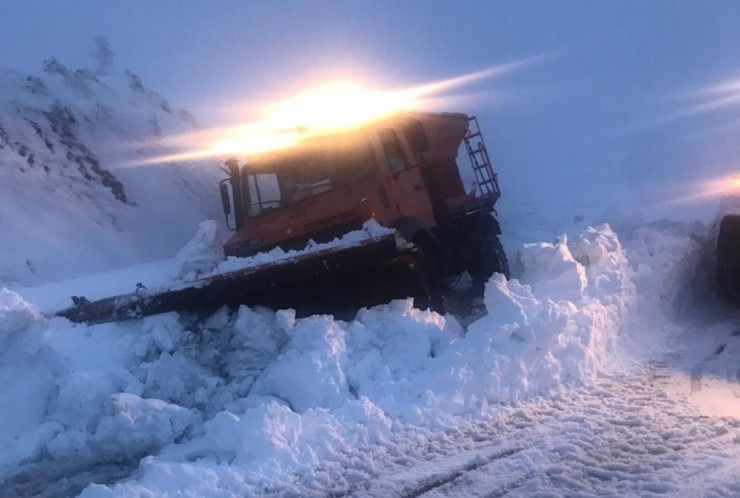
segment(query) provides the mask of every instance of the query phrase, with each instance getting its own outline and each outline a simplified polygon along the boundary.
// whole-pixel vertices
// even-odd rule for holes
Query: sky
[[[740,3],[720,0],[706,3],[679,1],[561,1],[399,2],[293,1],[259,2],[129,1],[125,2],[0,0],[0,66],[31,73],[38,72],[42,61],[53,55],[70,67],[92,66],[91,45],[96,34],[106,37],[114,50],[116,70],[128,69],[141,76],[146,86],[166,96],[174,105],[192,110],[206,124],[240,120],[246,106],[284,97],[331,80],[350,79],[385,88],[406,87],[523,61],[516,70],[454,89],[449,110],[478,114],[506,197],[532,202],[585,204],[692,215],[700,183],[737,170],[740,88],[730,84],[740,77]]]

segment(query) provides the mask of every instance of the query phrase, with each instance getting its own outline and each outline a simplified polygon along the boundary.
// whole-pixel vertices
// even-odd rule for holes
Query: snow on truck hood
[[[522,281],[494,275],[486,285],[484,300],[487,314],[464,329],[453,316],[415,309],[410,299],[362,310],[349,324],[323,315],[296,320],[293,312],[241,307],[235,314],[222,309],[200,324],[185,323],[175,312],[127,322],[90,326],[73,324],[62,318],[42,318],[36,307],[8,289],[0,291],[0,398],[11,408],[0,413],[0,473],[4,474],[22,462],[44,455],[103,461],[145,454],[137,479],[110,487],[91,485],[82,496],[166,495],[181,492],[202,496],[258,494],[273,486],[289,483],[297,473],[309,480],[316,465],[342,464],[350,448],[378,448],[380,452],[494,409],[498,403],[517,400],[561,386],[587,383],[613,365],[621,328],[635,307],[635,287],[626,254],[616,234],[606,224],[551,243],[525,244],[521,249]],[[204,251],[183,249],[180,262],[197,260]],[[365,238],[388,233],[368,224]],[[201,226],[201,242],[208,241],[209,225]]]

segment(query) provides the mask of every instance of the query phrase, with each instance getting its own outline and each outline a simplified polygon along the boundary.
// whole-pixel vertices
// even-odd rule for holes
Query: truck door
[[[435,225],[435,221],[431,203],[421,173],[420,168],[413,164],[409,149],[404,147],[398,131],[393,128],[380,128],[378,133],[390,179],[389,184],[390,189],[389,194],[391,202],[398,210],[399,216],[414,217],[419,219],[430,227]]]

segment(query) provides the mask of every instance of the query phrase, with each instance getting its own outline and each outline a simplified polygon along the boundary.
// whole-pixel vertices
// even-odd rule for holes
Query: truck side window
[[[247,205],[249,216],[256,216],[267,210],[278,208],[280,206],[281,196],[278,182],[277,175],[273,173],[259,174],[249,175],[248,180],[249,187],[248,194],[249,202]]]
[[[381,129],[379,132],[379,136],[387,159],[390,170],[394,173],[398,173],[407,167],[399,139],[395,131],[391,129]]]

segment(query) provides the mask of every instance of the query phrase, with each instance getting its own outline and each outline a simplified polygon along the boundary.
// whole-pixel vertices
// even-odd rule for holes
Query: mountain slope
[[[148,164],[147,159],[167,153],[162,138],[195,130],[197,124],[187,112],[174,110],[162,96],[146,89],[138,77],[128,72],[113,76],[105,76],[86,69],[72,70],[51,58],[44,63],[42,75],[26,75],[0,68],[0,91],[6,96],[0,108],[0,283],[35,283],[170,256],[193,234],[199,221],[220,216],[216,188],[218,177],[217,162]]]

